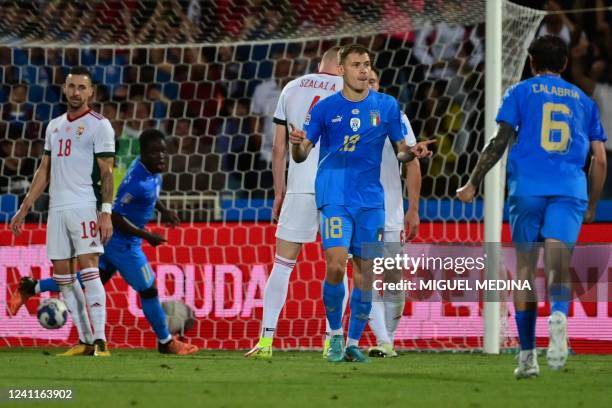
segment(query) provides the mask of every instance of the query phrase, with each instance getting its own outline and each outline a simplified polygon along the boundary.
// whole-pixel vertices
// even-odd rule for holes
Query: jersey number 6
[[[570,128],[567,122],[552,119],[555,113],[567,116],[571,115],[571,112],[568,106],[564,104],[548,103],[543,104],[542,118],[541,143],[542,148],[548,152],[554,152],[563,153],[567,151],[569,142],[571,138]]]

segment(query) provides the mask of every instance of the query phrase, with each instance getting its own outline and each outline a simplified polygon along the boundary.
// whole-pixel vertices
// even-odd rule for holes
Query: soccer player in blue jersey
[[[177,225],[180,220],[175,212],[167,210],[158,199],[161,185],[161,173],[166,169],[167,151],[163,134],[154,128],[144,131],[139,137],[141,156],[133,161],[119,187],[112,211],[112,220],[114,231],[111,239],[106,246],[100,260],[101,278],[105,284],[117,270],[133,289],[139,293],[144,314],[158,338],[158,349],[160,353],[184,355],[198,352],[198,347],[180,341],[172,337],[169,332],[165,314],[161,306],[155,284],[155,276],[142,250],[141,245],[143,238],[154,247],[165,242],[164,238],[145,229],[145,225],[152,217],[154,208],[157,208],[171,225]],[[37,282],[29,278],[24,278],[10,302],[13,315],[32,295],[42,292],[60,290],[52,279],[47,279]],[[88,348],[84,346],[84,354],[88,354]]]
[[[327,357],[330,362],[348,361],[363,362],[368,361],[357,346],[369,317],[371,306],[371,283],[372,259],[379,254],[376,243],[381,241],[385,218],[383,190],[380,181],[380,172],[383,147],[388,136],[398,150],[398,160],[407,161],[430,155],[427,146],[431,141],[418,144],[411,148],[405,145],[399,103],[390,96],[370,90],[368,86],[371,59],[368,49],[356,44],[344,47],[339,53],[340,71],[344,81],[343,90],[315,104],[305,121],[305,131],[296,129],[291,123],[290,141],[292,145],[292,156],[297,163],[303,162],[314,145],[320,142],[320,153],[315,185],[315,200],[321,215],[320,228],[326,259],[326,276],[323,286],[323,299],[331,331],[331,344]],[[353,254],[353,274],[354,286],[350,300],[351,311],[347,344],[344,351],[344,337],[342,329],[342,302],[344,295],[343,279],[348,253]]]
[[[509,196],[508,201],[512,239],[517,249],[517,280],[530,279],[532,289],[539,249],[533,243],[544,241],[545,268],[548,275],[551,314],[548,321],[549,328],[548,367],[558,370],[564,366],[568,355],[567,338],[567,317],[572,291],[569,285],[569,262],[573,245],[577,241],[582,222],[592,221],[605,179],[606,159],[604,144],[607,138],[602,128],[597,105],[578,88],[560,77],[567,64],[567,48],[562,40],[554,36],[543,36],[533,41],[529,48],[530,64],[534,76],[509,88],[504,97],[497,115],[498,128],[495,136],[484,150],[466,185],[457,190],[459,200],[469,202],[489,169],[500,159],[511,140],[517,140],[510,150],[507,167]],[[535,333],[537,314],[537,294],[533,293],[515,293],[516,320],[521,348],[518,366],[514,372],[517,379],[540,375],[535,346]],[[590,149],[592,156],[590,174],[590,191],[588,195],[586,176],[583,170]]]

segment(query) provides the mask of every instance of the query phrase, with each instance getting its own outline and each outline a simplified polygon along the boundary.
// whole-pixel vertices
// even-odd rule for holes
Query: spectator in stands
[[[554,14],[549,14],[544,18],[543,22],[536,35],[537,38],[546,35],[553,35],[559,37],[569,46],[577,36],[577,31],[576,26],[568,17],[566,13],[561,13],[562,8],[558,0],[547,0],[544,5],[544,9],[553,13]]]
[[[612,155],[612,64],[609,58],[605,59],[597,59],[588,68],[585,60],[589,49],[589,42],[583,37],[580,42],[571,50],[571,73],[574,83],[594,99],[600,110],[601,121],[608,138],[606,145],[608,164],[608,169],[606,182],[602,194],[602,198],[612,198]]]
[[[258,85],[255,89],[251,102],[251,113],[257,117],[257,123],[255,128],[257,137],[256,143],[260,146],[257,161],[261,161],[264,167],[269,167],[272,159],[272,147],[274,135],[274,125],[272,121],[273,117],[280,94],[283,87],[290,79],[289,75],[292,61],[282,58],[282,54],[276,54],[273,59],[275,63],[274,72],[274,77]]]
[[[26,123],[33,119],[33,105],[27,102],[27,98],[28,86],[24,83],[19,83],[12,86],[11,89],[8,103],[2,105],[2,120],[6,122],[5,126],[8,126],[8,137],[12,139],[17,139],[24,136],[24,131],[26,128]]]

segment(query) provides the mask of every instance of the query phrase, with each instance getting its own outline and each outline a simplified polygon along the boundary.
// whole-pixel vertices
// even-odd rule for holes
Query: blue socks
[[[518,330],[521,350],[531,350],[535,348],[537,309],[533,310],[516,311],[515,318]]]
[[[351,315],[350,316],[348,337],[350,346],[354,342],[358,343],[369,319],[370,312],[372,307],[372,300],[371,291],[364,292],[358,288],[353,288],[350,300]]]
[[[57,284],[53,278],[48,278],[44,279],[39,280],[40,293],[47,292],[60,292],[59,286]]]
[[[165,313],[162,308],[158,297],[150,298],[145,299],[141,297],[142,309],[148,322],[149,322],[157,337],[162,342],[167,342],[171,337],[169,332]]]
[[[323,286],[323,301],[325,306],[326,314],[331,330],[339,330],[342,326],[343,301],[345,290],[343,282],[341,282],[335,285],[324,281]]]
[[[556,284],[550,285],[549,294],[551,306],[551,314],[557,311],[563,313],[567,318],[569,311],[569,302],[571,298],[572,294],[571,289],[564,285]]]

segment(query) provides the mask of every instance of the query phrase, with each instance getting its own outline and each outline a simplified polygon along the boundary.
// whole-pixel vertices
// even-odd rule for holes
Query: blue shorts
[[[513,243],[528,243],[541,242],[547,239],[555,239],[572,246],[577,241],[585,212],[587,208],[587,201],[568,196],[523,196],[519,197],[509,196],[509,218]]]
[[[135,244],[123,243],[113,240],[104,247],[104,253],[100,258],[100,269],[107,271],[119,270],[120,274],[133,289],[138,292],[151,288],[155,282],[155,275],[144,254],[140,245]]]
[[[320,209],[321,219],[320,229],[322,238],[323,249],[335,247],[345,247],[352,254],[363,259],[371,259],[381,256],[385,217],[384,210],[379,208],[369,208],[349,207],[337,205],[326,205]]]

